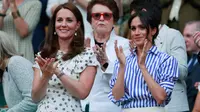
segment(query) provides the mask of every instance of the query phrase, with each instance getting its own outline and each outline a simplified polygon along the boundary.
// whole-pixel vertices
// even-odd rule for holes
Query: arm
[[[32,95],[31,95],[34,102],[38,102],[46,95],[47,85],[48,87],[48,82],[51,77],[45,77],[43,74],[41,78],[40,74],[40,70],[37,68],[33,68],[34,70],[34,77],[32,87]]]
[[[0,10],[0,12],[2,15],[6,15],[6,13],[9,7],[9,2],[7,0],[3,0],[1,1],[2,5],[2,10]],[[3,27],[4,20],[4,16],[0,16],[0,29],[4,28]]]
[[[89,66],[81,73],[80,78],[81,79],[77,80],[73,79],[67,75],[63,75],[60,79],[64,87],[68,90],[69,90],[70,93],[77,98],[81,99],[85,99],[88,95],[89,94],[93,84],[95,76],[97,69],[95,66]],[[58,70],[57,72],[56,70],[56,74],[57,76],[62,72]]]
[[[54,11],[59,4],[58,0],[48,0],[47,8],[46,9],[46,13],[49,18],[51,18]]]
[[[82,8],[86,10],[88,5],[88,1],[86,0],[76,0],[76,1]]]
[[[178,62],[179,72],[179,78],[181,81],[185,80],[185,79],[187,76],[187,59],[186,48],[185,41],[182,35],[179,31],[175,31],[174,29],[172,40],[170,44],[171,48],[170,46],[171,57],[172,56],[176,58]]]
[[[148,69],[144,66],[142,67],[141,65],[140,68],[142,72],[142,74],[146,83],[147,83],[147,85],[153,97],[154,97],[158,104],[162,104],[164,100],[165,100],[167,95],[166,94],[165,90],[156,82],[155,81],[151,76],[147,70]]]
[[[20,59],[17,59],[13,60],[13,63],[11,63],[8,69],[10,69],[11,73],[11,75],[15,84],[21,94],[18,94],[23,98],[22,101],[17,104],[8,110],[7,112],[32,112],[36,110],[37,106],[32,100],[31,97],[31,89],[33,78],[33,76],[32,63],[25,59],[20,57]],[[17,58],[19,58],[18,56]]]
[[[200,92],[198,92],[194,106],[193,110],[191,111],[194,112],[200,112]]]
[[[38,0],[37,4],[33,4],[30,9],[25,9],[28,10],[29,10],[25,16],[23,17],[21,16],[17,13],[18,9],[15,3],[15,1],[13,4],[12,2],[10,7],[13,14],[17,16],[13,16],[13,20],[14,20],[15,27],[17,31],[20,36],[20,37],[24,38],[28,36],[30,32],[32,32],[36,26],[39,20],[40,16],[41,6],[41,4]]]

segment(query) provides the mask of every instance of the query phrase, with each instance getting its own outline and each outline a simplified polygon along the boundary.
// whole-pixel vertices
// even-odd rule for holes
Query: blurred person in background
[[[19,55],[18,54],[15,49],[15,47],[12,40],[8,37],[10,36],[4,32],[0,31],[0,69],[3,71],[1,75],[0,73],[0,78],[2,82],[5,99],[8,106],[8,108],[7,112],[35,112],[37,108],[37,105],[34,103],[33,102],[31,98],[31,91],[33,78],[33,74],[32,63],[23,57]]]
[[[200,49],[195,43],[195,39],[193,37],[196,31],[200,31],[200,21],[191,21],[186,23],[183,31],[183,35],[185,40],[186,48],[188,55],[188,75],[186,79],[185,79],[187,87],[187,95],[189,106],[189,111],[191,112],[193,108],[198,91],[194,86],[194,85],[196,82],[200,82],[200,74],[199,76],[200,70],[200,64],[198,62],[198,53],[200,50]]]
[[[32,44],[32,36],[35,28],[39,21],[41,8],[41,4],[40,1],[36,0],[2,0],[2,8],[0,11],[0,29],[8,34],[9,34],[9,38],[12,40],[17,51],[18,52],[24,57],[32,62],[34,62],[34,56]]]

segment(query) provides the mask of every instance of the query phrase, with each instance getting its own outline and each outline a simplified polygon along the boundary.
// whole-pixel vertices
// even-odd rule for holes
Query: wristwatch
[[[106,63],[105,63],[102,65],[105,70],[108,66],[109,65],[107,61]]]

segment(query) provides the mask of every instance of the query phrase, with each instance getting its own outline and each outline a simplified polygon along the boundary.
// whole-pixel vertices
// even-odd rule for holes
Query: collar
[[[151,53],[157,55],[158,53],[159,52],[157,47],[153,45],[147,52],[147,54]],[[132,53],[134,56],[137,55],[136,52],[137,48],[136,48],[132,50]]]

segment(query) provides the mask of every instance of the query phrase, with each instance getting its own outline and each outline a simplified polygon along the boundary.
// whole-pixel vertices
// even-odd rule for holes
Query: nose
[[[66,21],[63,21],[61,25],[62,27],[66,27],[67,25]]]
[[[101,13],[99,21],[100,20],[104,20],[104,18],[102,14]]]
[[[136,35],[140,35],[140,30],[137,28],[136,27],[135,33]]]

